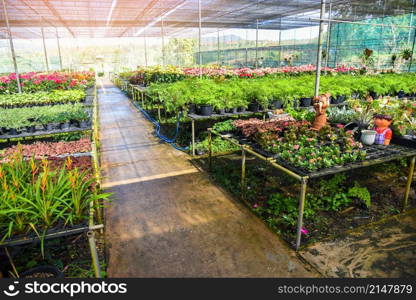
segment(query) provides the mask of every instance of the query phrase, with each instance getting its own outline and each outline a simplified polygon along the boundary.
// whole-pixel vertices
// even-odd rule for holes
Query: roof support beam
[[[135,24],[139,23],[140,20],[143,19],[143,18],[150,9],[153,8],[158,1],[159,0],[152,0],[135,18],[131,25],[127,26],[124,31],[120,34],[120,38],[121,37],[130,29],[135,26]]]
[[[62,18],[58,12],[47,0],[43,0],[43,2],[45,5],[52,13],[60,22],[67,30],[72,36],[73,37],[75,36],[74,32],[71,30],[67,22],[64,20]]]
[[[14,68],[16,76],[16,81],[19,94],[20,93],[22,93],[22,90],[20,81],[20,77],[18,69],[16,57],[14,48],[13,39],[12,35],[8,18],[8,14],[5,0],[2,0],[4,14],[6,23],[7,31],[9,39],[10,49],[12,57]]]

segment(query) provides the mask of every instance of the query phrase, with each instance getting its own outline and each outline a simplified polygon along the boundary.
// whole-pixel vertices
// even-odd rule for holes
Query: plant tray
[[[404,136],[393,136],[392,143],[416,149],[416,136],[406,135]]]
[[[92,129],[92,125],[89,125],[85,128],[81,128],[75,127],[67,129],[59,129],[47,131],[37,131],[33,133],[29,133],[25,132],[20,134],[14,135],[0,135],[0,140],[4,139],[5,140],[10,139],[14,139],[30,137],[45,136],[54,134],[69,133],[74,132],[91,131]]]
[[[257,112],[253,112],[249,111],[233,113],[215,114],[213,114],[209,116],[205,116],[197,114],[189,114],[187,115],[189,118],[197,120],[206,119],[225,118],[235,116],[248,115],[252,115],[266,113],[270,111],[271,110],[260,110]]]
[[[248,146],[256,152],[265,157],[273,159],[279,164],[299,175],[314,178],[337,173],[363,167],[407,157],[416,156],[416,149],[400,145],[392,144],[388,146],[379,145],[363,146],[367,153],[367,158],[363,161],[358,161],[344,165],[327,168],[319,169],[315,171],[311,171],[304,168],[297,167],[284,160],[279,157],[279,154],[273,154],[261,148],[258,144],[243,136],[234,134],[231,137],[237,140],[240,144]]]
[[[88,221],[85,221],[77,225],[69,226],[58,225],[46,231],[45,235],[45,239],[57,238],[57,237],[73,235],[79,234],[85,232],[89,230]],[[39,241],[39,237],[34,233],[23,235],[16,235],[11,239],[7,239],[0,243],[0,247],[4,247],[13,246],[23,245],[33,243]]]

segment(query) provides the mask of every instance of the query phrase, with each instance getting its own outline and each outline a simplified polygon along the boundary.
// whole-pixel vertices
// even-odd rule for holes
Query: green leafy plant
[[[19,153],[15,153],[6,163],[0,164],[0,224],[1,242],[17,235],[34,233],[42,238],[48,229],[58,226],[64,227],[85,221],[88,217],[89,206],[91,202],[97,203],[98,200],[106,200],[110,194],[100,192],[96,185],[94,176],[91,176],[90,171],[81,171],[76,167],[72,166],[72,162],[69,157],[63,166],[54,168],[48,160],[37,161],[33,159],[27,160]]]
[[[367,208],[370,208],[371,204],[371,195],[367,188],[363,187],[361,187],[356,181],[354,187],[349,188],[347,193],[349,197],[354,198],[354,197],[359,199],[360,200],[365,204]]]

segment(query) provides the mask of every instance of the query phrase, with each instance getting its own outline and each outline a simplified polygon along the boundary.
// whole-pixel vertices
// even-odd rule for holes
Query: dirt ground
[[[325,277],[416,277],[416,209],[412,209],[406,213],[383,220],[372,225],[366,226],[352,230],[343,236],[325,240],[309,246],[300,252],[301,256]]]

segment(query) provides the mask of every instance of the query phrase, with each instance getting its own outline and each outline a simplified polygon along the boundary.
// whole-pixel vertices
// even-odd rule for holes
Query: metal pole
[[[379,42],[377,49],[378,49],[377,58],[377,64],[376,68],[379,69],[380,69],[380,44]],[[385,16],[385,11],[386,1],[383,1],[383,10],[382,23],[384,26]],[[379,40],[383,42],[383,47],[384,45],[383,35],[384,33],[384,27],[385,26],[381,27],[380,36]]]
[[[329,54],[330,41],[331,29],[332,8],[332,0],[330,0],[329,7],[329,18],[327,30],[326,50],[325,65],[325,70],[328,66]],[[326,73],[326,70],[325,71]]]
[[[413,180],[415,164],[416,156],[412,157],[409,168],[409,170],[406,187],[405,194],[405,196],[402,203],[402,211],[404,211],[406,207],[407,207],[409,194],[411,186]]]
[[[45,28],[41,27],[41,32],[43,44],[43,46],[45,61],[46,71],[50,72],[49,71],[49,65],[47,52],[46,47],[44,33],[44,29]]]
[[[195,156],[195,121],[193,118],[191,122],[192,139],[192,155]]]
[[[246,28],[246,40],[245,45],[246,43],[245,52],[245,67],[248,67],[248,31]]]
[[[162,43],[162,66],[165,66],[165,48],[164,44],[165,46],[164,39],[164,26],[163,15],[161,18],[161,27]]]
[[[339,42],[339,37],[340,27],[338,24],[337,29],[337,34],[335,50],[334,65],[335,69],[337,66],[338,50]]]
[[[280,28],[279,33],[279,68],[281,65],[281,58],[282,50],[281,39],[281,35],[282,31]]]
[[[58,50],[60,65],[60,69],[63,70],[63,65],[61,51],[59,37],[58,31],[56,27],[55,28],[56,35],[57,41]]]
[[[147,39],[146,34],[144,29],[143,33],[144,41],[144,47],[145,63],[146,68],[148,65],[147,47]]]
[[[256,44],[255,53],[255,68],[258,68],[258,28],[259,22],[258,24],[258,19],[256,19],[256,41],[255,46]]]
[[[409,64],[408,71],[409,73],[411,70],[413,59],[414,52],[416,37],[416,30],[414,30],[413,42],[412,47],[412,53]]]
[[[363,25],[377,27],[405,28],[409,29],[410,28],[416,28],[416,26],[398,25],[389,25],[377,23],[369,23],[354,21],[349,21],[333,19],[330,21],[333,23],[342,23],[359,25]],[[330,20],[323,18],[310,18],[307,20],[311,21],[316,22],[327,22]]]
[[[241,175],[241,195],[242,199],[246,200],[246,153],[244,148],[242,147],[241,146],[242,156]]]
[[[413,0],[412,11],[411,10],[411,15],[409,23],[409,26],[412,26],[413,22],[414,13],[414,9],[416,1],[414,0]],[[407,45],[408,44],[409,46],[411,38],[411,34],[412,30],[410,29],[409,28],[408,41]]]
[[[321,19],[319,27],[318,46],[317,57],[316,70],[315,91],[315,96],[316,98],[319,94],[320,78],[321,69],[322,51],[322,37],[324,21],[323,23],[322,19],[324,18],[325,10],[325,6],[326,0],[321,0],[321,4],[320,19]]]
[[[209,172],[213,171],[212,170],[212,134],[211,129],[208,129],[208,135],[209,151]]]
[[[13,39],[10,27],[7,10],[5,0],[2,0],[4,14],[6,23],[7,31],[9,39],[10,51],[11,51],[12,59],[16,76],[16,79],[18,91],[20,93],[22,92],[20,80],[15,52],[14,48]]]
[[[220,65],[220,42],[219,27],[217,30],[217,64]]]
[[[305,202],[306,195],[307,179],[303,178],[302,177],[301,186],[300,196],[299,203],[299,210],[297,226],[296,248],[296,250],[298,250],[300,246],[301,242],[301,237],[303,225],[303,218]]]
[[[202,61],[201,44],[201,35],[202,23],[201,6],[201,0],[198,0],[198,5],[199,23],[198,41],[199,63],[199,76],[201,80],[202,78]]]

